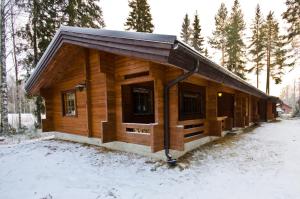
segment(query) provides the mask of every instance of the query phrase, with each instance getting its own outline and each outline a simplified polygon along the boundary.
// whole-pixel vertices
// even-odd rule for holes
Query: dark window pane
[[[185,92],[183,94],[183,114],[194,114],[201,113],[201,98],[200,94],[197,93]]]
[[[205,118],[205,87],[192,84],[188,83],[180,83],[179,86],[179,120],[189,120],[196,119]]]
[[[130,123],[153,123],[155,122],[154,105],[154,84],[153,80],[148,82],[136,83],[137,84],[122,85],[122,118],[123,122]]]
[[[152,91],[151,89],[141,88],[135,87],[134,89],[133,87],[133,91],[134,109],[134,114],[152,114],[153,112],[152,95]]]

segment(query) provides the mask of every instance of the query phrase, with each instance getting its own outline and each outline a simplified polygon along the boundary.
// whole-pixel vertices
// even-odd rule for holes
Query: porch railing
[[[141,135],[151,135],[153,133],[153,129],[155,125],[156,124],[149,124],[133,123],[123,123],[123,128],[125,133]]]
[[[222,117],[217,117],[217,121],[221,122],[221,132],[229,130],[231,130],[233,126],[233,118],[227,117],[228,116],[224,116]]]
[[[190,120],[182,121],[178,122],[178,126],[177,127],[181,130],[185,144],[187,142],[190,142],[194,140],[199,139],[203,137],[207,134],[207,126],[205,120],[201,119],[198,119],[194,120]]]

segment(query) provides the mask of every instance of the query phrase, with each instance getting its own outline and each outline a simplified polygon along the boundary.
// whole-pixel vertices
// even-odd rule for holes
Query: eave
[[[140,33],[120,31],[115,31],[95,29],[70,27],[61,27],[57,32],[50,44],[38,63],[33,73],[26,83],[25,88],[26,92],[30,94],[38,94],[33,92],[33,88],[51,60],[56,54],[59,48],[64,44],[72,44],[78,46],[125,56],[139,58],[151,61],[175,66],[183,69],[189,71],[200,61],[200,68],[198,74],[210,80],[233,88],[258,97],[265,98],[265,100],[269,96],[232,73],[203,56],[185,44],[177,40],[176,36],[168,35],[163,35],[147,33]]]

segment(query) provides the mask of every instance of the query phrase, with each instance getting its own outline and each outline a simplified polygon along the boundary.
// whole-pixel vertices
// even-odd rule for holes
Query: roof
[[[24,86],[27,93],[32,94],[32,89],[35,84],[45,69],[60,47],[65,43],[98,50],[115,54],[139,58],[164,64],[170,64],[186,70],[192,70],[199,60],[200,66],[198,73],[204,77],[211,80],[245,92],[263,98],[268,98],[268,95],[251,85],[236,75],[202,55],[184,43],[178,40],[176,36],[172,35],[163,35],[159,34],[118,31],[101,29],[85,28],[62,26],[57,32],[43,55],[39,61],[32,74]]]

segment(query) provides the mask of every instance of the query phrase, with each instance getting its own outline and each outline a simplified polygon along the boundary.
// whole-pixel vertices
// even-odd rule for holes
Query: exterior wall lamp
[[[77,85],[76,84],[75,89],[79,91],[84,91],[82,90],[86,89],[86,83],[81,83]]]
[[[218,92],[217,96],[218,94],[218,97],[222,97],[223,93],[222,92]]]

